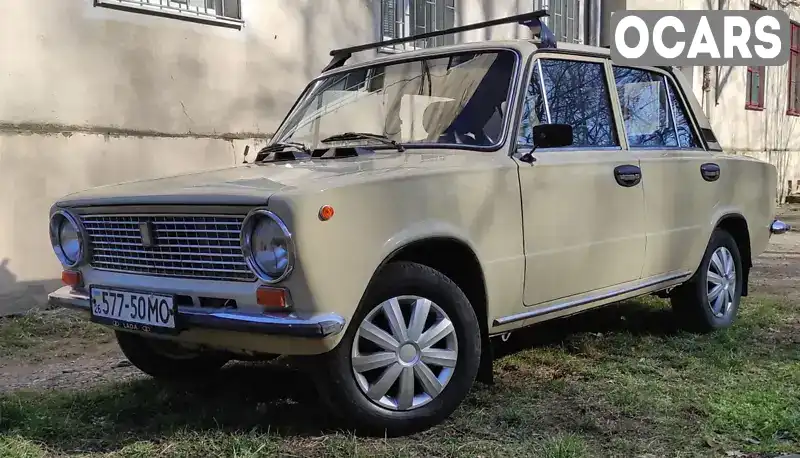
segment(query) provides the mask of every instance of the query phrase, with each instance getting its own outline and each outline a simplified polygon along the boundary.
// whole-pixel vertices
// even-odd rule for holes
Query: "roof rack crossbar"
[[[530,12],[512,16],[436,31],[429,32],[411,36],[364,44],[347,48],[335,49],[330,52],[332,59],[328,65],[323,69],[323,72],[340,67],[351,57],[353,53],[373,49],[411,42],[424,39],[447,35],[499,25],[517,23],[531,27],[532,24],[546,28],[540,19],[549,15],[547,10],[537,10],[539,11]]]

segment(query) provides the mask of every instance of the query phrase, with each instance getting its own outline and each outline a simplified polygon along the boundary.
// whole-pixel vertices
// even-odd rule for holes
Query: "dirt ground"
[[[765,252],[754,261],[755,266],[751,274],[751,287],[754,294],[785,297],[789,299],[795,299],[800,298],[800,204],[783,209],[780,219],[792,225],[792,231],[786,234],[772,237],[772,241]]]
[[[136,370],[131,367],[124,358],[114,342],[110,342],[96,348],[86,349],[85,353],[79,356],[55,356],[39,363],[30,364],[25,361],[13,360],[0,362],[0,392],[24,388],[39,389],[54,389],[82,387],[88,384],[98,384],[113,381],[120,381],[140,377]]]
[[[46,389],[83,388],[94,385],[146,378],[129,364],[117,347],[111,334],[105,331],[96,331],[102,334],[97,338],[88,340],[77,338],[60,339],[51,343],[51,350],[44,355],[42,351],[4,356],[0,351],[0,393],[22,389]],[[767,251],[757,258],[751,274],[751,294],[786,298],[792,300],[800,299],[800,214],[800,205],[782,209],[781,219],[791,224],[793,228],[790,233],[773,237]],[[56,315],[71,313],[63,310],[55,310],[44,313]]]

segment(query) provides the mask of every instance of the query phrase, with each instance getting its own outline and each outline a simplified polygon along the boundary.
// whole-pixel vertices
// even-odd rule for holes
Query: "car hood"
[[[470,151],[417,150],[405,153],[387,153],[383,152],[350,158],[334,159],[320,159],[273,163],[245,164],[226,168],[160,178],[127,182],[97,187],[68,195],[58,201],[57,206],[64,207],[104,206],[115,205],[160,205],[189,204],[218,205],[265,205],[271,195],[283,191],[313,191],[396,175],[409,175],[444,168],[460,167],[469,164],[475,166],[495,155]]]

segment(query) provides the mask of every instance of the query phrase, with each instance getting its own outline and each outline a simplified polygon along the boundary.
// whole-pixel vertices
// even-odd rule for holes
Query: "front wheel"
[[[344,414],[356,431],[382,435],[402,435],[424,430],[444,420],[456,409],[471,389],[478,371],[481,351],[480,329],[476,315],[468,299],[457,285],[442,273],[423,265],[409,262],[396,262],[384,267],[372,283],[341,342],[335,349],[323,356],[318,381],[320,393],[335,413]]]
[[[741,258],[737,243],[730,233],[722,229],[716,229],[713,233],[699,268],[690,280],[676,289],[672,297],[673,308],[681,325],[690,331],[706,332],[729,327],[733,324],[739,308],[744,277]]]

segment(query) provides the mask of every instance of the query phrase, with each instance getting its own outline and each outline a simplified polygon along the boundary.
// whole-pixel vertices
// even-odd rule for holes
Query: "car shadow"
[[[513,333],[507,342],[497,342],[494,348],[495,359],[536,347],[559,346],[579,334],[583,333],[604,334],[624,334],[634,336],[655,336],[666,337],[676,335],[681,331],[669,306],[656,305],[646,300],[632,300],[591,310],[570,316],[548,321],[531,326]]]
[[[322,405],[310,377],[303,371],[287,367],[279,361],[268,363],[231,363],[214,376],[201,379],[168,382],[160,381],[141,375],[130,381],[96,385],[90,387],[56,391],[22,391],[0,395],[0,435],[11,434],[42,445],[58,456],[71,454],[75,451],[109,453],[139,442],[158,442],[179,435],[230,433],[237,434],[249,432],[271,437],[310,436],[343,432],[334,418]]]
[[[146,379],[139,382],[159,391],[163,398],[169,400],[171,406],[180,407],[183,424],[178,425],[195,430],[205,430],[212,429],[217,431],[238,432],[255,429],[281,436],[314,435],[331,433],[339,430],[335,416],[329,414],[322,404],[309,372],[301,367],[302,362],[293,368],[287,360],[281,359],[276,362],[262,363],[232,362],[217,374],[202,380],[164,383]]]
[[[55,452],[68,454],[75,450],[105,452],[113,452],[127,445],[142,441],[161,441],[177,432],[258,433],[272,437],[313,436],[335,433],[359,435],[357,431],[345,431],[339,418],[326,410],[319,397],[310,374],[303,369],[308,361],[299,362],[280,358],[270,363],[231,363],[215,376],[198,380],[164,383],[145,377],[133,380],[69,392],[23,393],[4,400],[0,394],[0,433],[13,433],[46,446]],[[591,332],[669,335],[677,332],[668,309],[638,302],[628,302],[566,318],[552,321],[515,333],[516,337],[502,346],[506,352],[558,344],[576,333]]]

